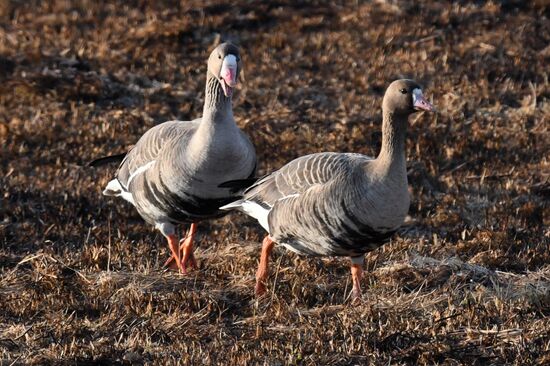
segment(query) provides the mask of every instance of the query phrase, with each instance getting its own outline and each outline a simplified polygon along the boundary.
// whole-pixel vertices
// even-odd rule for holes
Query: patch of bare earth
[[[339,364],[520,365],[549,363],[550,338],[549,99],[550,24],[545,1],[458,2],[406,1],[303,2],[193,1],[2,1],[0,10],[0,365],[92,364]],[[413,77],[422,82],[440,113],[412,116],[408,136],[409,179],[412,201],[409,221],[391,243],[367,256],[363,304],[349,305],[350,278],[347,259],[306,259],[276,248],[267,296],[256,301],[252,290],[263,230],[239,213],[200,225],[199,269],[186,277],[160,269],[169,252],[163,238],[141,220],[129,204],[101,196],[101,189],[113,175],[115,166],[96,169],[80,166],[96,157],[125,151],[147,129],[168,119],[193,119],[201,114],[206,56],[219,39],[231,39],[241,44],[245,70],[241,86],[234,99],[236,121],[251,136],[260,156],[260,173],[268,172],[301,155],[321,151],[353,151],[375,156],[380,144],[381,99],[386,85],[398,77]]]

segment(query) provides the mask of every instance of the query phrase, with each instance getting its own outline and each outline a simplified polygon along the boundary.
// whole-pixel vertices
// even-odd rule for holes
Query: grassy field
[[[311,365],[541,365],[550,363],[550,84],[550,20],[545,1],[414,2],[391,0],[341,2],[305,1],[194,1],[18,1],[0,0],[0,365],[204,364]],[[351,288],[348,259],[311,259],[275,248],[267,296],[258,300],[252,295],[263,230],[246,217],[237,213],[199,226],[198,270],[186,276],[161,269],[169,253],[165,240],[126,203],[100,195],[117,166],[91,168],[82,165],[97,157],[125,151],[148,129],[164,120],[197,118],[202,110],[207,54],[219,41],[229,39],[240,44],[245,74],[234,99],[234,117],[256,145],[262,173],[272,171],[297,156],[320,151],[352,151],[375,156],[380,146],[381,102],[385,87],[395,78],[412,77],[424,84],[424,92],[440,110],[437,114],[419,114],[411,117],[407,146],[411,200],[410,219],[388,245],[366,256],[363,303],[354,305],[347,300]]]

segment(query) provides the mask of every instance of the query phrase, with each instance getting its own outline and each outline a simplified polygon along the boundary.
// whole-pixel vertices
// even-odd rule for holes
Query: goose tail
[[[99,158],[92,161],[87,164],[88,166],[95,167],[101,166],[112,163],[119,163],[123,160],[127,153],[120,153],[122,154],[118,154]]]

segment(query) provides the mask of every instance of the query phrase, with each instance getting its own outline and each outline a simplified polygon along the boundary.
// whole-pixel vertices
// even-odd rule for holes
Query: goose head
[[[408,79],[401,79],[393,82],[390,85],[387,89],[383,101],[383,109],[389,112],[401,115],[409,115],[418,111],[427,111],[431,112],[435,110],[434,106],[425,99],[420,85],[416,81]]]
[[[208,70],[219,82],[226,97],[232,97],[233,89],[237,84],[238,77],[241,67],[241,62],[238,47],[231,43],[227,42],[219,45],[212,51],[208,60]]]

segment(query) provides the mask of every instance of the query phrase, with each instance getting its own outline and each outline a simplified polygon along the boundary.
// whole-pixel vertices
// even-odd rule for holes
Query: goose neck
[[[377,161],[381,166],[391,170],[396,168],[401,169],[405,169],[406,165],[405,148],[405,140],[408,115],[404,114],[403,115],[388,111],[383,111],[382,136],[382,143],[381,150],[377,158]]]
[[[225,95],[218,79],[208,71],[205,92],[205,101],[203,111],[203,119],[210,120],[214,122],[223,122],[228,116],[232,116],[232,100],[231,96],[227,97]]]

